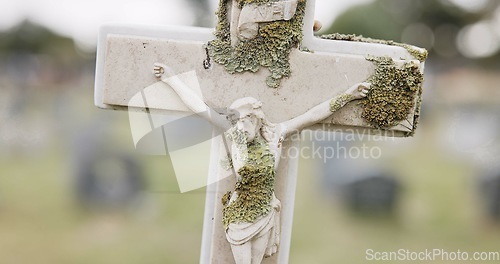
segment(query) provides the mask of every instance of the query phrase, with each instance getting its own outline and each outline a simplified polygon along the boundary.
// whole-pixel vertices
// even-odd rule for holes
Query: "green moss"
[[[421,108],[422,104],[423,86],[421,85],[418,92],[417,97],[417,104],[415,110],[413,126],[413,127],[412,131],[406,136],[414,136],[415,133],[420,121]]]
[[[225,158],[220,161],[220,165],[223,169],[227,171],[233,168],[232,158],[228,155],[229,156]]]
[[[383,40],[368,38],[352,34],[345,34],[336,33],[332,34],[319,36],[324,39],[335,40],[348,41],[359,42],[372,43],[388,45],[393,46],[397,46],[405,48],[414,58],[422,62],[426,60],[428,56],[428,51],[424,49],[418,48],[414,46],[407,44],[395,42],[391,40]]]
[[[238,198],[229,204],[231,193],[226,193],[222,199],[223,209],[223,226],[227,229],[230,223],[254,223],[258,218],[266,215],[272,210],[271,203],[274,191],[275,173],[274,164],[275,166],[275,158],[270,150],[269,143],[260,136],[253,141],[246,144],[246,149],[248,153],[247,157],[244,161],[245,165],[241,167],[238,171],[240,178],[236,183],[235,190],[238,194]]]
[[[302,40],[302,36],[303,19],[305,14],[306,0],[300,0],[297,9],[295,16],[289,21],[278,21],[267,23],[261,23],[258,35],[255,39],[243,41],[240,41],[235,47],[231,47],[230,24],[228,16],[230,0],[221,0],[219,5],[218,16],[218,22],[215,33],[216,39],[208,43],[209,55],[218,63],[224,65],[227,71],[232,74],[249,71],[256,72],[262,67],[268,68],[271,73],[266,82],[269,87],[275,88],[279,87],[283,78],[289,77],[291,73],[289,61],[289,56],[292,48],[297,47]],[[271,0],[239,0],[240,6],[251,4],[261,4],[274,2]]]
[[[424,77],[420,71],[419,66],[411,62],[406,62],[402,68],[398,68],[391,57],[369,57],[367,59],[375,63],[377,67],[375,74],[369,78],[368,82],[372,83],[370,93],[366,99],[361,102],[364,108],[362,116],[376,128],[389,128],[397,125],[406,120],[413,109],[415,109],[413,124],[409,136],[413,135],[418,125],[420,115],[421,99],[423,91],[422,86]],[[418,48],[412,45],[399,43],[392,41],[374,39],[361,36],[335,33],[321,36],[323,39],[347,41],[373,43],[403,47],[416,59],[424,63],[428,56],[427,50]]]
[[[265,0],[238,0],[239,7],[241,8],[245,5],[250,4],[265,4],[273,1]]]
[[[226,41],[230,41],[230,22],[228,18],[228,5],[232,2],[229,0],[220,0],[219,3],[218,9],[216,13],[218,20],[216,27],[215,35],[217,40]]]
[[[413,124],[411,136],[414,132],[418,123],[420,103],[418,103],[421,99],[422,93],[423,75],[420,71],[419,65],[411,61],[407,62],[400,68],[396,66],[392,58],[388,57],[371,57],[367,59],[375,63],[377,66],[375,73],[368,80],[371,84],[371,89],[369,95],[361,103],[364,108],[362,116],[376,128],[389,128],[397,125],[407,119],[413,109],[415,109],[415,103],[418,96],[417,109],[415,113],[416,118]]]
[[[353,100],[353,96],[351,95],[346,94],[342,94],[332,99],[332,101],[330,103],[330,110],[331,112],[335,112],[342,108],[343,107],[348,103]]]
[[[228,205],[231,198],[231,192],[228,192],[224,194],[221,200],[223,205],[223,206],[227,206]]]

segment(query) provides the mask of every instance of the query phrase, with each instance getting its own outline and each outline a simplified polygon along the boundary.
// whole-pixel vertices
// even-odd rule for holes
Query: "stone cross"
[[[364,101],[335,107],[340,101],[332,101],[333,114],[322,121],[312,124],[309,129],[358,131],[358,133],[385,134],[389,132],[391,136],[409,136],[415,131],[419,115],[423,69],[426,51],[412,46],[340,34],[319,38],[313,35],[315,0],[244,1],[240,0],[221,0],[218,13],[219,21],[214,36],[214,29],[181,27],[110,25],[101,28],[96,71],[95,104],[102,109],[129,110],[131,118],[145,115],[149,128],[134,134],[134,141],[166,123],[153,114],[182,117],[188,112],[197,110],[187,106],[185,97],[177,91],[185,88],[190,96],[200,98],[206,107],[214,110],[209,116],[223,116],[225,109],[238,99],[252,97],[260,100],[259,107],[269,121],[276,124],[291,120],[334,98],[342,98],[347,89],[359,83],[371,82],[371,92]],[[223,136],[214,132],[216,140],[212,141],[208,177],[203,184],[208,185],[207,191],[201,259],[199,263],[234,263],[235,259],[223,225],[222,201],[228,191],[234,190],[236,180],[228,169],[221,166],[221,160],[227,159],[229,148]],[[297,172],[298,158],[286,158],[282,155],[276,173],[274,194],[281,202],[279,213],[281,221],[273,226],[278,232],[277,254],[263,260],[249,259],[240,263],[288,263]],[[297,45],[273,50],[271,38],[294,40]],[[282,153],[299,148],[297,137],[282,142]],[[259,41],[269,48],[250,46]],[[180,190],[192,190],[192,186]]]

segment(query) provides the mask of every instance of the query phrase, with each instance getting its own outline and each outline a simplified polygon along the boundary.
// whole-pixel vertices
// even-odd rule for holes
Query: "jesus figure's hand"
[[[356,100],[364,98],[368,95],[370,88],[371,84],[369,83],[361,83],[354,85],[345,92],[347,94],[351,96],[353,100]]]

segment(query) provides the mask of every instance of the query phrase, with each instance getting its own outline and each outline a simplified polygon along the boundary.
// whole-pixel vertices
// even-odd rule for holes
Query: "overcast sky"
[[[95,45],[99,26],[108,22],[117,22],[147,24],[188,25],[193,24],[194,18],[189,10],[190,5],[184,0],[68,0],[0,0],[0,30],[5,30],[25,19],[42,24],[61,34],[72,37],[82,45],[91,48]],[[372,0],[316,0],[316,18],[327,25],[341,12],[353,5],[374,1]],[[215,12],[218,0],[206,0],[211,2],[211,12]]]

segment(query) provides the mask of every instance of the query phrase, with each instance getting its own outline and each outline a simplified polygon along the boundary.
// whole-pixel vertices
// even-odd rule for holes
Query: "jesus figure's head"
[[[258,135],[262,136],[263,128],[268,125],[268,123],[262,110],[262,102],[254,98],[250,97],[247,97],[236,100],[229,108],[229,112],[233,115],[233,120],[235,123],[235,128],[242,132],[245,135],[247,142],[252,142]]]

